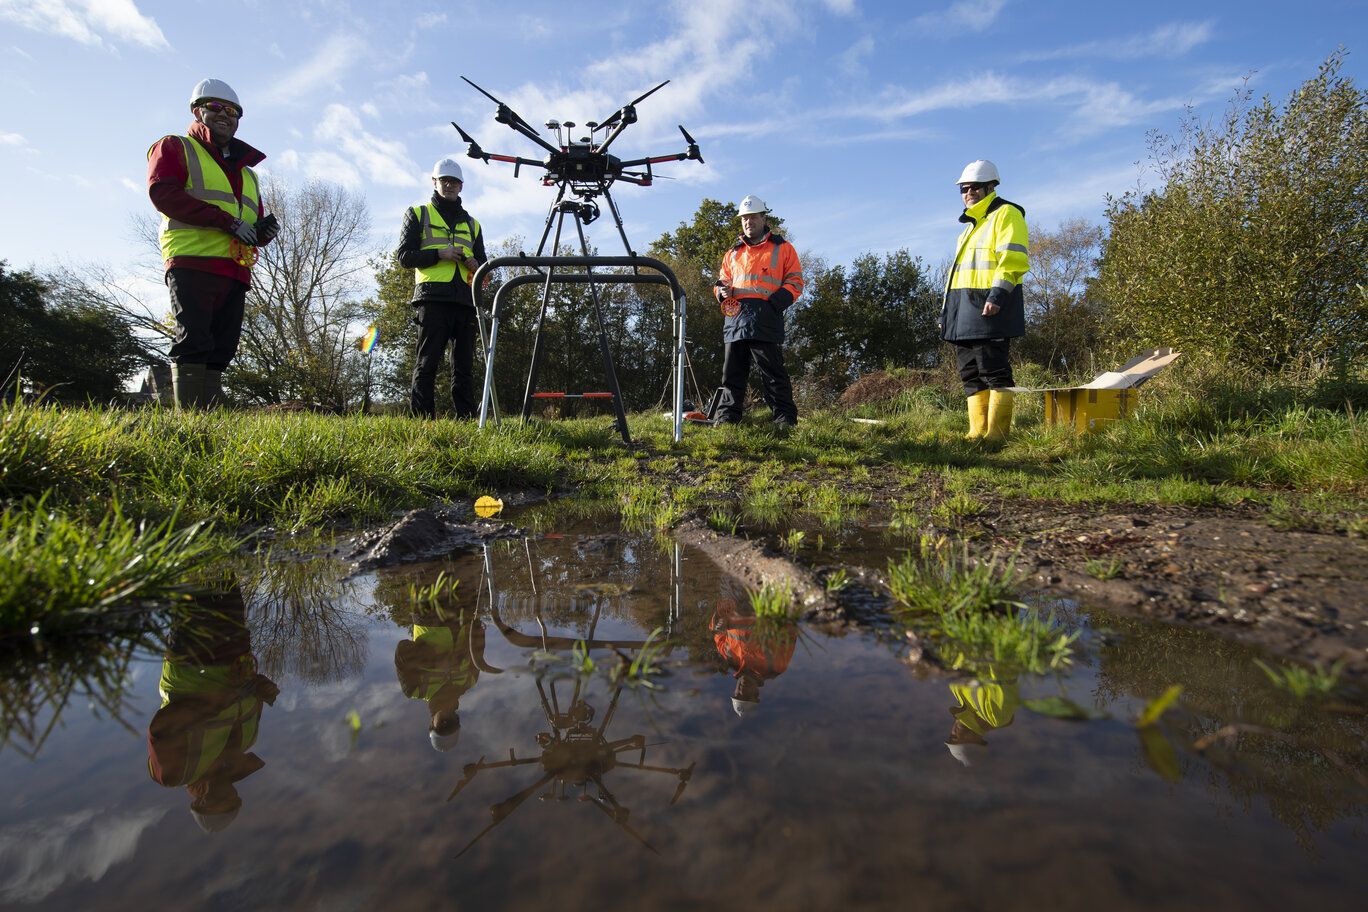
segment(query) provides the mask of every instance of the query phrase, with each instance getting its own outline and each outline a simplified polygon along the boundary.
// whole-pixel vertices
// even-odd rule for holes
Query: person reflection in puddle
[[[395,664],[398,680],[404,694],[411,699],[427,701],[429,713],[428,739],[435,750],[446,752],[457,745],[460,735],[459,703],[461,699],[476,683],[484,663],[485,631],[481,620],[462,611],[452,616],[438,605],[414,619],[411,640],[403,640],[396,647]]]
[[[720,598],[709,623],[718,652],[734,670],[736,685],[732,698],[732,706],[738,717],[744,717],[758,706],[761,688],[765,681],[778,677],[787,669],[795,648],[798,635],[796,624],[780,620],[773,621],[758,619],[753,613],[744,615],[733,598]]]
[[[190,812],[201,829],[209,833],[223,831],[235,820],[242,803],[235,784],[264,767],[264,761],[250,751],[256,741],[263,704],[273,705],[280,688],[257,670],[256,660],[251,652],[244,600],[235,582],[227,590],[199,601],[191,617],[173,626],[159,684],[162,704],[148,728],[148,771],[153,780],[166,787],[185,787],[190,797]]]
[[[952,756],[961,764],[967,767],[972,766],[978,757],[977,752],[986,748],[988,732],[1011,725],[1020,702],[1017,680],[1014,675],[1000,681],[990,667],[978,678],[950,685],[950,692],[957,704],[949,709],[955,720],[945,743]]]

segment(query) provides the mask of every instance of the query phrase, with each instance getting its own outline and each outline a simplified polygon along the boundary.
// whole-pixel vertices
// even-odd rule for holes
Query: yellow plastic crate
[[[1133,388],[1105,389],[1071,388],[1045,391],[1045,422],[1047,426],[1068,425],[1073,427],[1080,433],[1094,432],[1102,429],[1112,422],[1126,418],[1134,412],[1139,396],[1139,390]]]

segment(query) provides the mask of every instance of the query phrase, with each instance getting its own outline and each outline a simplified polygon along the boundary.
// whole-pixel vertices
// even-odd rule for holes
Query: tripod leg
[[[543,341],[542,334],[549,305],[549,300],[555,268],[549,266],[543,290],[541,306],[534,333],[533,349],[522,409],[522,419],[525,423],[531,415],[533,393],[536,392],[536,384],[543,352]],[[557,220],[552,255],[558,250],[565,213],[561,212]],[[541,255],[540,247],[537,255]]]
[[[621,392],[605,328],[601,304],[596,284],[592,281],[592,267],[586,267],[586,271],[591,277],[589,284],[598,328],[600,350],[612,394],[618,430],[625,444],[631,444]],[[582,223],[576,212],[575,222],[579,237],[581,249],[586,258],[589,254]]]

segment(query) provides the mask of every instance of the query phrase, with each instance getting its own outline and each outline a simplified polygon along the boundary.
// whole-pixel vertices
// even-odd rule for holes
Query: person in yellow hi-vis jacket
[[[457,745],[460,735],[459,701],[477,682],[484,663],[485,634],[483,624],[477,617],[461,612],[453,615],[440,611],[426,612],[414,619],[411,640],[404,640],[397,644],[395,654],[396,674],[403,692],[409,699],[426,701],[429,716],[428,737],[434,749],[444,752]]]
[[[473,360],[478,324],[470,282],[476,270],[487,260],[481,225],[462,205],[463,174],[459,164],[448,157],[435,163],[432,174],[433,193],[428,202],[412,206],[406,212],[396,256],[401,267],[414,269],[413,320],[419,331],[411,390],[411,412],[417,416],[436,417],[435,378],[450,345],[450,394],[456,419],[472,419],[477,412],[472,383]]]
[[[243,803],[236,784],[266,766],[253,751],[264,705],[273,705],[280,689],[273,681],[258,672],[246,620],[246,609],[241,591],[234,582],[217,595],[199,600],[192,615],[174,625],[158,682],[162,704],[147,728],[149,777],[167,788],[184,787],[189,795],[191,815],[202,830],[209,833],[223,831],[234,821]]]
[[[270,243],[280,229],[273,215],[264,214],[261,190],[253,167],[263,162],[265,154],[235,137],[244,110],[235,91],[222,80],[211,78],[196,83],[188,101],[194,120],[184,135],[166,135],[148,149],[148,196],[161,217],[160,246],[177,331],[169,351],[176,408],[203,408],[223,404],[222,375],[237,352],[257,247]]]
[[[996,195],[1000,179],[994,163],[979,159],[966,165],[957,183],[965,206],[959,220],[967,224],[958,239],[954,261],[948,274],[941,317],[941,338],[956,345],[958,367],[968,400],[969,432],[966,439],[1002,443],[1010,432],[1013,408],[1013,379],[1009,356],[1009,341],[1025,334],[1024,300],[1021,281],[1029,268],[1027,227],[1023,208]]]
[[[988,733],[1011,724],[1020,705],[1018,683],[1015,675],[1001,678],[991,668],[970,681],[951,684],[949,689],[957,704],[949,709],[955,721],[945,742],[950,754],[965,767],[973,765],[974,748],[986,747]]]

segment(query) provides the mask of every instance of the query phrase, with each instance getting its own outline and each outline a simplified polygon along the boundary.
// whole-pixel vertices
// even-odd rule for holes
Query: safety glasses
[[[986,188],[986,185],[982,183],[968,183],[959,185],[959,190],[962,194],[966,194],[972,191],[980,191]]]
[[[231,105],[216,101],[203,101],[198,106],[217,114],[222,114],[237,119],[242,118],[242,111]]]

